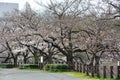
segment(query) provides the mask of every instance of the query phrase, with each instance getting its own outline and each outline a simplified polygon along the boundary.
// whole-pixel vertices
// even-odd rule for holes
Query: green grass
[[[63,74],[75,77],[80,79],[81,80],[120,80],[120,79],[116,79],[104,78],[100,78],[94,77],[94,78],[90,76],[88,76],[84,73],[82,73],[71,71],[73,72],[61,72],[61,74]]]
[[[90,76],[85,75],[87,74],[76,72],[64,72],[60,74],[63,74],[71,76],[78,78],[80,78],[80,80],[100,80],[97,78],[93,78]]]

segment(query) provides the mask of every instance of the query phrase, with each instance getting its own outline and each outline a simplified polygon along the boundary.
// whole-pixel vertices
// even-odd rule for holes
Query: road
[[[42,72],[38,71],[32,71],[22,70],[8,69],[0,69],[0,80],[79,80],[79,79],[69,76],[61,74],[55,73]]]

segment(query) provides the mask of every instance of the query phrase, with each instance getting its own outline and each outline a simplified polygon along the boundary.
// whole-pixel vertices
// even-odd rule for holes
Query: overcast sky
[[[0,2],[5,2],[14,3],[18,3],[19,5],[19,9],[22,9],[27,1],[28,2],[29,2],[32,8],[37,10],[38,8],[39,10],[39,6],[36,4],[35,0],[0,0]],[[44,1],[46,0],[42,0]]]
[[[19,9],[22,9],[27,1],[28,2],[29,2],[32,8],[32,9],[36,10],[40,9],[40,6],[36,4],[36,2],[34,1],[44,2],[45,3],[49,1],[49,0],[0,0],[0,2],[4,2],[17,3],[19,4]],[[95,3],[102,0],[89,0],[92,1],[93,4],[97,4]]]

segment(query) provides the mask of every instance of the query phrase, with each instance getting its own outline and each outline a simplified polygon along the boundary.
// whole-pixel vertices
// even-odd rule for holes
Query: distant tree
[[[81,18],[81,16],[84,12],[85,11],[89,8],[87,7],[83,7],[82,2],[82,0],[69,0],[71,1],[64,0],[60,2],[58,1],[54,1],[50,0],[50,3],[46,5],[41,5],[48,9],[49,10],[51,14],[52,17],[53,15],[53,19],[49,21],[51,22],[50,23],[45,25],[49,25],[53,27],[48,31],[53,33],[51,35],[50,32],[46,38],[46,36],[42,36],[42,33],[41,36],[43,39],[43,41],[49,44],[50,44],[62,53],[66,58],[67,63],[72,70],[73,68],[74,61],[75,55],[75,53],[80,52],[84,52],[87,50],[83,49],[83,50],[78,47],[80,46],[74,46],[77,44],[75,43],[77,39],[77,33],[79,33],[79,31],[77,31],[77,25],[79,22]]]

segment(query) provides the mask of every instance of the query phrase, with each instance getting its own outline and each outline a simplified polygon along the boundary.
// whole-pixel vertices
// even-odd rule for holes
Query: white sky
[[[32,8],[36,10],[38,10],[41,7],[36,4],[35,0],[0,0],[0,2],[18,3],[19,4],[19,9],[22,9],[24,6],[26,2],[29,2]],[[45,1],[45,0],[41,0],[41,1]],[[39,0],[40,1],[40,0]]]
[[[29,1],[29,5],[30,4],[32,9],[37,10],[41,9],[39,8],[41,7],[37,4],[36,3],[35,1],[37,1],[46,3],[50,0],[0,0],[0,2],[4,2],[17,3],[19,4],[19,9],[22,9],[27,1],[28,3]],[[99,1],[101,0],[91,0],[93,4],[95,4]]]

